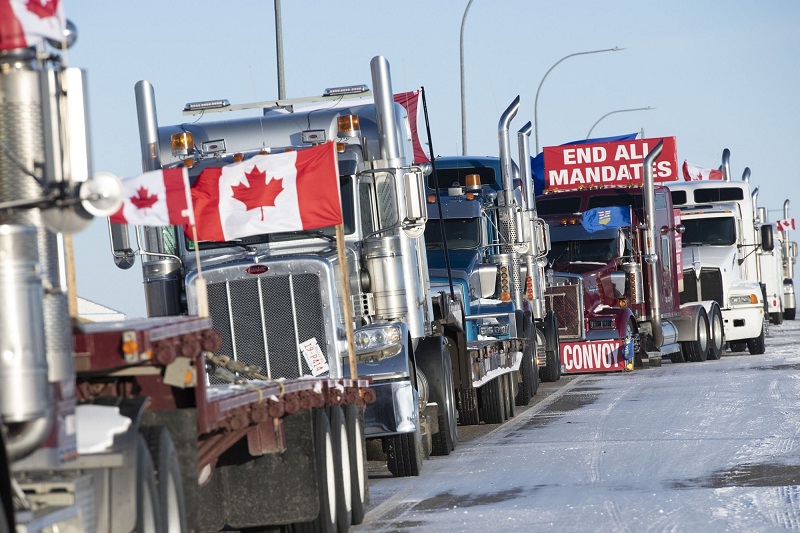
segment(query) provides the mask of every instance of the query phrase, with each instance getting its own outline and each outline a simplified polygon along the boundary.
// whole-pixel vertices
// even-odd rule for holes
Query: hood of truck
[[[480,261],[480,252],[475,249],[449,249],[448,254],[451,270],[465,273],[468,280],[469,273],[475,270],[476,266]],[[440,269],[446,269],[444,249],[428,249],[426,252],[428,263],[429,270]]]
[[[735,246],[722,246],[705,245],[701,246],[687,246],[682,248],[682,257],[683,269],[693,269],[696,261],[705,268],[718,268],[722,270],[724,276],[738,276],[737,257],[737,250]]]
[[[569,263],[566,263],[554,265],[556,271],[577,274],[591,274],[600,272],[608,269],[616,265],[616,263],[586,262],[573,262]]]

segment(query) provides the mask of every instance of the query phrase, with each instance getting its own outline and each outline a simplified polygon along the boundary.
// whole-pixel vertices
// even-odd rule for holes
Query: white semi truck
[[[724,340],[732,351],[742,351],[746,348],[753,354],[765,353],[765,327],[764,298],[760,283],[757,250],[772,250],[772,232],[760,229],[757,223],[749,184],[745,181],[734,182],[730,180],[729,150],[724,149],[722,160],[723,180],[717,180],[668,183],[674,206],[681,210],[681,222],[685,230],[682,236],[683,254],[683,288],[680,302],[697,301],[703,302],[716,301],[720,305],[724,330]]]

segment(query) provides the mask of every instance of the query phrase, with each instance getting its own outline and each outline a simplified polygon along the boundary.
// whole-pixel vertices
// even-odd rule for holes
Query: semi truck
[[[186,167],[193,182],[204,170],[235,161],[246,162],[259,153],[297,150],[327,142],[335,142],[344,222],[343,258],[337,252],[334,229],[256,235],[226,242],[193,242],[175,229],[143,228],[141,237],[147,310],[151,316],[193,313],[201,270],[207,284],[212,322],[223,338],[221,352],[236,361],[262,367],[270,379],[301,377],[308,372],[296,355],[296,344],[315,337],[326,360],[338,364],[345,352],[347,321],[353,322],[357,375],[369,378],[377,400],[365,413],[365,437],[381,441],[390,472],[397,476],[418,476],[424,455],[450,453],[457,443],[457,421],[450,345],[441,330],[441,319],[452,314],[450,304],[431,294],[423,235],[426,219],[423,178],[431,166],[414,164],[407,109],[394,101],[388,61],[379,55],[370,62],[374,92],[363,85],[329,89],[321,96],[233,105],[224,100],[188,103],[183,113],[197,117],[190,122],[161,126],[156,115],[154,89],[147,81],[136,84],[143,169]],[[490,371],[488,361],[509,365],[515,354],[510,349],[502,353],[484,351],[475,361],[476,380]],[[115,235],[114,248],[119,265],[128,266],[132,253],[123,230]],[[232,111],[247,113],[251,115],[228,118]],[[342,377],[350,377],[352,370],[345,365]]]
[[[664,138],[550,147],[544,149],[546,189],[537,199],[538,212],[550,226],[551,249],[548,258],[546,301],[555,312],[560,329],[560,355],[563,371],[567,373],[612,372],[660,365],[662,357],[667,356],[673,361],[703,361],[720,357],[721,345],[712,346],[709,315],[703,305],[693,302],[679,303],[679,290],[682,275],[680,237],[683,230],[666,186],[654,182],[674,180],[676,163],[674,138]],[[568,321],[565,317],[579,317]]]
[[[767,208],[758,206],[759,186],[752,191],[753,203],[756,215],[756,221],[760,231],[771,233],[771,240],[772,249],[768,249],[762,236],[762,245],[757,251],[760,279],[763,289],[765,315],[770,323],[776,325],[782,324],[784,319],[783,294],[784,290],[783,259],[784,248],[782,244],[782,235],[770,222]]]
[[[518,97],[501,117],[499,127],[499,157],[486,156],[438,157],[435,161],[435,172],[427,180],[429,217],[426,235],[432,286],[448,293],[451,285],[456,288],[466,316],[468,345],[509,337],[514,329],[525,341],[522,360],[518,371],[516,405],[526,405],[537,390],[539,381],[557,381],[560,377],[560,363],[558,359],[558,331],[554,313],[545,309],[543,265],[549,246],[547,227],[536,213],[529,166],[518,167],[510,157],[509,125],[519,106]],[[530,122],[518,131],[519,161],[530,160],[528,143],[531,127]],[[502,320],[503,326],[517,322],[517,326],[499,334],[494,333],[495,323]],[[466,392],[459,391],[459,402],[463,403]],[[502,313],[502,318],[491,314]]]
[[[722,157],[723,180],[676,182],[668,184],[674,205],[680,208],[682,222],[686,230],[683,236],[684,246],[683,261],[684,289],[681,294],[681,302],[718,302],[722,315],[724,341],[733,352],[747,349],[751,354],[764,354],[766,326],[765,293],[762,287],[758,251],[772,249],[772,230],[767,225],[761,226],[756,219],[753,196],[748,180],[730,181],[730,150],[724,149]],[[714,334],[715,343],[719,333]]]
[[[797,255],[797,242],[791,241],[789,232],[791,228],[792,220],[789,216],[789,208],[790,202],[787,198],[784,203],[783,210],[784,217],[779,231],[781,244],[783,248],[783,262],[782,266],[783,274],[783,289],[782,293],[784,313],[784,319],[789,320],[794,320],[796,315],[796,299],[793,281],[794,271],[794,266]]]
[[[124,190],[116,175],[91,172],[85,78],[82,70],[66,66],[60,53],[42,45],[6,48],[0,56],[0,147],[0,266],[2,270],[0,326],[0,480],[0,531],[150,532],[216,530],[226,527],[260,529],[269,524],[294,524],[298,530],[341,531],[362,520],[368,494],[364,449],[363,409],[375,397],[368,380],[343,377],[339,359],[331,359],[331,371],[325,376],[269,380],[258,369],[219,352],[223,340],[209,317],[188,314],[88,324],[70,312],[70,299],[76,296],[70,280],[69,235],[87,226],[94,216],[109,216],[120,207]],[[265,479],[280,480],[280,490],[264,491]],[[206,369],[230,379],[215,384]],[[68,45],[75,40],[75,29],[70,23]],[[263,292],[265,298],[276,298],[272,290]]]

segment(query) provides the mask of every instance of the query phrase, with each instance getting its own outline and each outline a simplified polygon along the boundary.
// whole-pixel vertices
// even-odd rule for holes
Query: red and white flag
[[[174,168],[151,171],[135,177],[121,180],[125,191],[124,205],[114,214],[110,218],[110,222],[114,223],[152,226],[175,225],[194,225],[194,217],[191,205],[191,198],[189,186],[188,172],[185,167]]]
[[[334,143],[329,142],[314,147],[276,154],[258,155],[244,161],[216,168],[208,168],[202,171],[191,190],[197,223],[197,240],[202,241],[227,241],[254,235],[281,232],[307,230],[342,224],[342,216],[337,161]]]
[[[724,176],[721,170],[703,168],[689,163],[685,160],[683,164],[683,173],[685,181],[712,180],[723,180]]]
[[[395,102],[401,104],[406,110],[408,114],[414,156],[413,161],[416,165],[430,160],[421,143],[418,130],[419,102],[421,89],[411,91],[402,93],[394,94],[393,98]]]
[[[59,0],[0,0],[0,50],[8,50],[35,46],[44,39],[53,39],[63,42],[65,38],[66,20],[63,8],[63,2]]]
[[[795,218],[790,218],[788,219],[776,220],[776,228],[780,231],[786,231],[790,229],[793,230],[795,229]]]

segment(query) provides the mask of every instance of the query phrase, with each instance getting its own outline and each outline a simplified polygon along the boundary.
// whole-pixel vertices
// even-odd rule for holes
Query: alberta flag
[[[614,206],[609,207],[596,208],[585,211],[582,216],[582,225],[587,232],[592,233],[609,228],[617,228],[631,225],[631,207]]]
[[[337,161],[334,143],[330,142],[310,148],[274,154],[258,155],[241,162],[203,170],[192,187],[191,194],[197,221],[197,240],[202,241],[227,241],[254,235],[281,232],[308,230],[341,224],[342,216]]]

